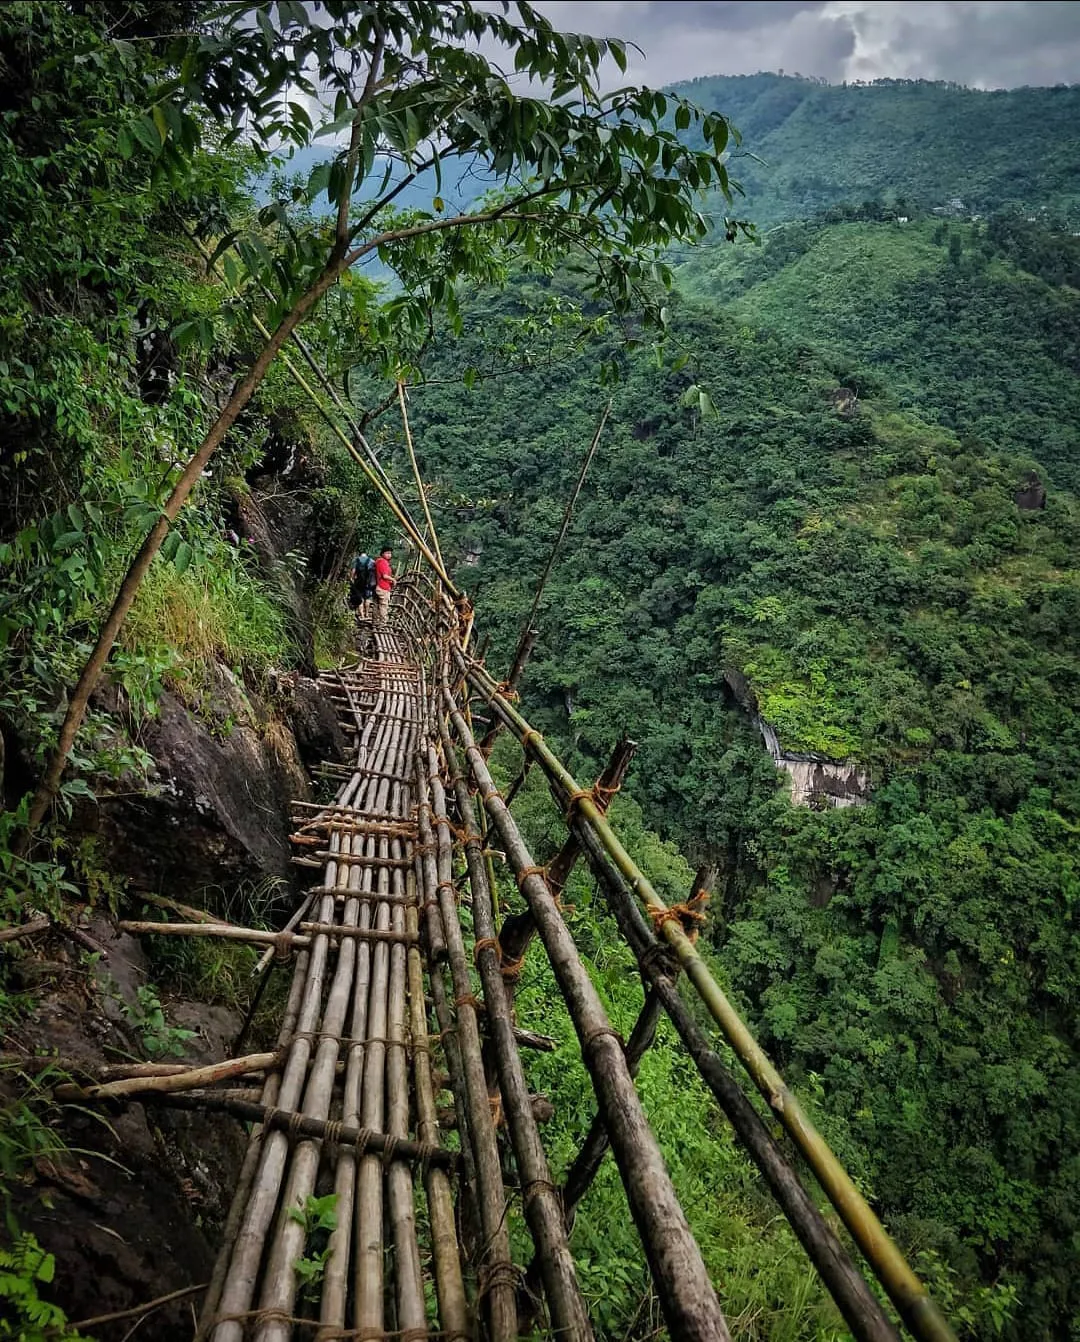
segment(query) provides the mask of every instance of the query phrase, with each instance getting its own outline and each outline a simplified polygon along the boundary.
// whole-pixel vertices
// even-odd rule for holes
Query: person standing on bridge
[[[375,597],[376,602],[375,615],[375,622],[383,624],[387,623],[391,593],[395,580],[391,570],[392,548],[386,544],[375,562],[375,574],[376,578]]]
[[[358,621],[369,620],[371,613],[370,607],[376,584],[376,561],[365,553],[361,553],[354,558],[350,573],[350,583],[348,603]]]

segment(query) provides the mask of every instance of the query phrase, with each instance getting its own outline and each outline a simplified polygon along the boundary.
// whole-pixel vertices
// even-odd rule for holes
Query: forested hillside
[[[970,1288],[977,1279],[1016,1296],[1018,1336],[1055,1336],[1076,1308],[1070,1263],[1077,1246],[1075,1163],[1080,1083],[1074,1036],[1078,958],[1075,843],[1080,812],[1080,741],[1077,720],[1080,511],[1066,486],[1076,478],[1073,354],[1075,295],[1053,268],[1069,267],[1073,240],[997,222],[985,228],[845,222],[786,230],[764,247],[684,269],[672,341],[691,361],[679,372],[637,357],[613,392],[613,413],[543,607],[525,695],[529,713],[590,771],[624,730],[642,742],[630,790],[664,832],[723,870],[723,896],[712,935],[731,982],[775,1053],[805,1091],[820,1090],[828,1133],[866,1181],[907,1243],[939,1254]],[[597,356],[563,353],[531,371],[486,382],[463,399],[452,381],[413,393],[426,473],[439,483],[439,521],[470,561],[458,571],[497,630],[495,661],[509,654],[606,392],[597,382]],[[874,798],[864,809],[793,810],[755,728],[727,689],[725,672],[741,672],[784,747],[868,766]],[[483,346],[500,318],[528,311],[542,295],[524,280],[512,301],[479,296],[470,308],[473,336],[432,372],[483,362]],[[1050,485],[1045,509],[1021,510],[1013,499],[1036,469]],[[1041,267],[1017,245],[1039,240]],[[989,1302],[978,1330],[993,1333]]]
[[[745,188],[747,214],[761,225],[808,217],[831,205],[876,200],[941,207],[956,199],[970,212],[988,213],[1003,207],[1045,207],[1075,214],[1080,202],[1080,168],[1075,150],[1075,128],[1080,109],[1080,89],[1074,86],[981,91],[931,81],[891,80],[836,86],[817,80],[766,74],[699,78],[676,87],[706,106],[722,108],[743,134],[743,157],[735,157],[736,176]]]

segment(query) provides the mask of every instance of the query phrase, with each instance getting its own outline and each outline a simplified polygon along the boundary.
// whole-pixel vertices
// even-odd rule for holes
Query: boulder
[[[1038,474],[1034,471],[1030,471],[1019,489],[1014,492],[1014,500],[1017,508],[1023,511],[1036,511],[1046,508],[1047,492]]]

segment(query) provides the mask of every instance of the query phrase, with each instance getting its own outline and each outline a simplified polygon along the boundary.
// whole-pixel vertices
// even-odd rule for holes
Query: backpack
[[[372,593],[376,584],[375,560],[364,552],[354,558],[350,588],[350,597],[355,602],[367,599]]]

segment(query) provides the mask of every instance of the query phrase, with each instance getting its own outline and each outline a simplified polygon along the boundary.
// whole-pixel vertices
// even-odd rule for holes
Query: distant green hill
[[[742,211],[762,225],[808,216],[836,203],[888,197],[939,205],[958,198],[972,212],[987,213],[1007,205],[1042,205],[1074,214],[1080,206],[1080,86],[984,92],[924,81],[881,81],[868,85],[831,85],[799,77],[759,74],[702,78],[676,86],[685,95],[728,116],[743,135],[743,148],[764,161],[738,157],[732,173],[747,189]]]
[[[951,221],[795,223],[771,231],[761,247],[711,249],[679,271],[683,291],[713,305],[721,303],[737,318],[775,331],[822,354],[853,388],[881,385],[903,406],[991,449],[1029,455],[1051,483],[1077,490],[1080,483],[1080,238],[1006,215],[975,225]]]

